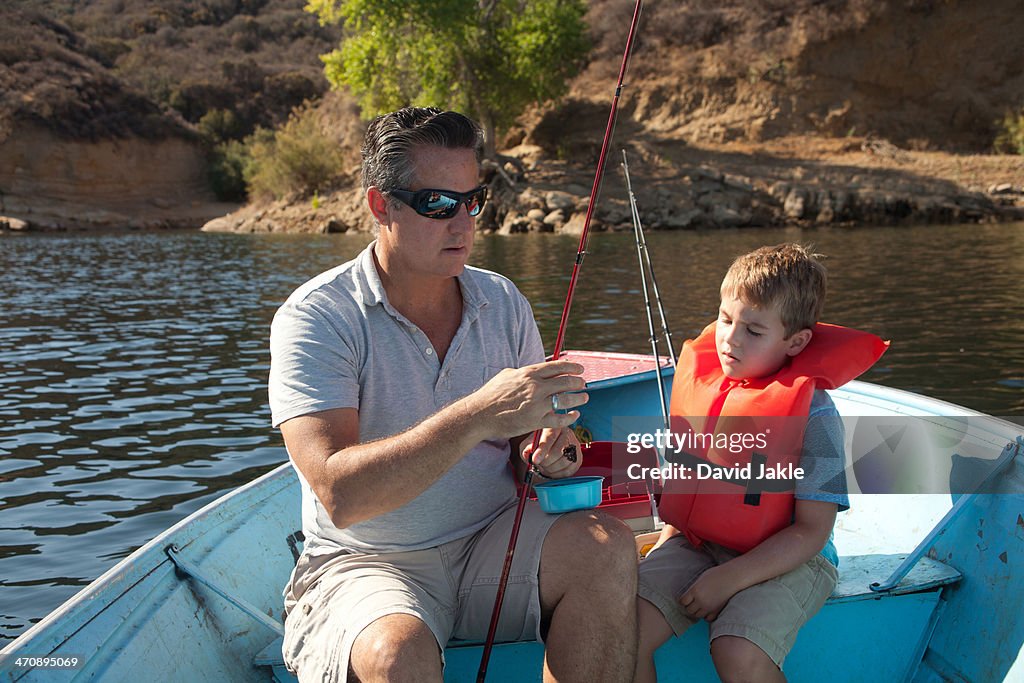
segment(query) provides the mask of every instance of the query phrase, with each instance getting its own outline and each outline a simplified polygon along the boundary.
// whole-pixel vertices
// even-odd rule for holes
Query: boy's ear
[[[790,336],[788,340],[787,355],[791,357],[795,356],[801,352],[807,345],[810,341],[813,335],[813,331],[809,328],[805,328]]]
[[[388,225],[389,220],[388,215],[389,207],[387,199],[379,189],[375,186],[370,186],[366,192],[366,198],[367,204],[377,223],[383,226]]]

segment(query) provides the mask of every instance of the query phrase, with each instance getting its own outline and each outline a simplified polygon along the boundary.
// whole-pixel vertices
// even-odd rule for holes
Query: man
[[[363,183],[367,204],[378,225],[376,240],[354,260],[320,275],[298,289],[279,310],[272,327],[271,409],[302,483],[305,548],[286,590],[285,660],[302,680],[441,681],[444,647],[449,639],[484,640],[516,508],[514,478],[524,473],[532,430],[544,430],[534,460],[542,477],[570,477],[580,465],[561,454],[577,442],[569,427],[583,402],[582,366],[567,361],[546,362],[530,306],[510,281],[494,273],[465,266],[487,188],[479,185],[480,128],[460,113],[410,107],[378,118],[369,125],[363,150]],[[629,680],[634,667],[636,555],[630,531],[615,519],[590,511],[549,517],[531,503],[525,512],[498,631],[498,640],[545,639],[547,680]]]

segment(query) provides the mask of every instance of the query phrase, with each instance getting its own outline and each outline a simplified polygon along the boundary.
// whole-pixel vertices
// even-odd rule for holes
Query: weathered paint
[[[958,579],[958,574],[934,562],[921,574],[932,587],[924,591],[900,595],[875,594],[859,580],[862,576],[874,580],[892,570],[903,557],[876,557],[854,570],[842,599],[833,598],[802,630],[784,668],[790,681],[820,681],[823,666],[827,666],[829,683],[870,683],[905,680],[916,668],[932,627],[932,613],[939,601],[941,586],[934,583],[932,573],[940,573],[944,581]],[[709,653],[707,624],[701,621],[681,637],[670,640],[655,654],[660,683],[710,683],[718,680]],[[513,683],[517,681],[540,681],[544,649],[537,643],[521,643],[496,647],[489,669],[488,682],[493,683]],[[474,680],[481,653],[481,647],[459,647],[446,650],[445,682],[456,683]],[[863,585],[856,597],[852,584]],[[872,566],[878,573],[864,575]],[[883,623],[885,638],[877,631]],[[907,590],[913,579],[908,577]]]
[[[181,554],[245,600],[273,618],[281,620],[281,589],[294,562],[285,539],[299,527],[299,490],[292,468],[286,465],[207,506],[125,559],[2,651],[5,663],[20,653],[44,655],[72,654],[85,657],[85,666],[77,670],[24,670],[0,663],[0,681],[110,681],[173,680],[248,681],[259,675],[251,659],[275,635],[207,588],[179,576],[163,550],[172,543],[179,547]]]

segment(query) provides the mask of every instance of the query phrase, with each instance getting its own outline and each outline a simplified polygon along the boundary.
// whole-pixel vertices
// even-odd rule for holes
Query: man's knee
[[[562,525],[559,531],[564,538],[565,546],[586,553],[600,553],[601,560],[617,557],[636,565],[637,555],[634,537],[628,526],[618,518],[601,511],[582,511],[567,515],[557,522],[555,529]],[[589,562],[596,556],[590,555],[581,557],[582,561]]]
[[[542,570],[546,567],[558,574],[567,571],[578,580],[580,571],[586,571],[592,581],[605,577],[612,577],[618,585],[624,586],[635,580],[638,557],[632,531],[619,519],[600,511],[581,511],[563,516],[552,528],[544,544]]]
[[[388,680],[393,681],[418,681],[441,680],[441,658],[435,637],[423,621],[411,615],[397,614],[383,617],[371,623],[355,639],[350,657],[350,668],[360,681]]]

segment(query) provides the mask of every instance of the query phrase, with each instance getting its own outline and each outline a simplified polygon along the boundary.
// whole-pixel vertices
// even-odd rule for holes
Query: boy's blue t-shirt
[[[797,480],[794,494],[797,499],[812,500],[836,503],[839,512],[849,509],[849,503],[845,468],[846,464],[844,445],[845,433],[843,422],[832,400],[824,390],[815,390],[810,407],[799,466],[804,469],[804,477]],[[835,566],[839,563],[837,552],[831,535],[821,554]]]

